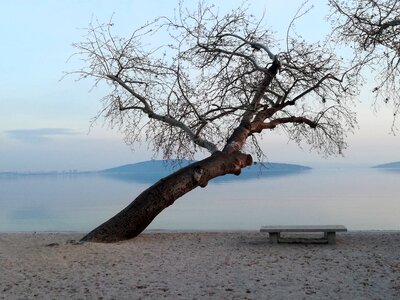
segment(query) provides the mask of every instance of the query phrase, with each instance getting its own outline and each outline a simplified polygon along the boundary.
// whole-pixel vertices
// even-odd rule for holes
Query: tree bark
[[[239,175],[242,168],[252,164],[252,157],[239,151],[229,152],[225,151],[223,152],[217,151],[209,157],[201,161],[196,162],[175,172],[168,176],[160,180],[140,194],[132,203],[116,215],[104,223],[99,226],[82,238],[82,241],[99,242],[116,242],[133,238],[140,234],[152,221],[160,212],[172,204],[180,197],[199,186],[204,188],[212,178],[229,174]]]

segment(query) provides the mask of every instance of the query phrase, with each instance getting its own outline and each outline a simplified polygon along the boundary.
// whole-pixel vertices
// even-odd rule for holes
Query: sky
[[[0,18],[0,33],[1,39],[0,58],[0,171],[94,170],[151,159],[154,154],[144,145],[135,145],[134,151],[123,142],[123,135],[116,130],[108,128],[101,120],[91,126],[91,120],[101,108],[100,100],[107,92],[103,87],[92,89],[93,80],[78,81],[73,75],[62,79],[64,72],[78,70],[82,62],[74,57],[69,59],[74,52],[72,43],[81,41],[90,20],[108,21],[112,15],[116,33],[127,36],[136,28],[160,15],[172,15],[178,1],[134,0],[129,1],[31,0],[1,1]],[[327,158],[288,142],[286,137],[273,134],[265,135],[261,143],[269,161],[306,164],[311,166],[320,164],[331,165],[375,164],[400,160],[400,137],[390,134],[391,111],[383,109],[374,113],[368,93],[362,93],[363,100],[357,109],[360,129],[348,138],[349,148],[344,152],[345,156]],[[265,11],[264,23],[280,36],[285,36],[287,27],[303,0],[274,1],[270,0],[249,1],[251,10],[256,16]],[[314,8],[298,23],[297,30],[310,39],[321,36],[329,27],[324,18],[328,10],[323,0],[308,1]],[[221,11],[229,10],[238,6],[242,1],[221,1],[214,1]],[[197,1],[185,1],[186,6],[193,7],[197,5]]]

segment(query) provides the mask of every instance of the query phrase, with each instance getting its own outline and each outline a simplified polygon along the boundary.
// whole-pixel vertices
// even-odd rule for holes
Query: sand
[[[82,235],[78,233],[0,233],[0,299],[282,299],[400,299],[400,232],[371,232],[338,233],[336,245],[301,244],[286,244],[270,245],[266,234],[255,232],[194,232],[190,233],[158,232],[145,233],[133,240],[112,244],[85,243],[81,245],[70,240],[78,240]]]

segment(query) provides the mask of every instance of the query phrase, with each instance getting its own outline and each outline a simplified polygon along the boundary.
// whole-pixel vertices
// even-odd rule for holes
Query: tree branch
[[[226,50],[219,48],[216,47],[212,48],[209,47],[204,44],[199,43],[198,46],[205,50],[206,52],[213,53],[220,53],[225,54],[230,56],[234,56],[243,58],[251,62],[251,63],[254,67],[254,69],[263,72],[267,72],[268,69],[262,67],[257,63],[255,59],[248,55],[242,53],[231,51]]]
[[[276,55],[273,54],[267,46],[261,43],[255,42],[250,41],[236,34],[226,33],[225,34],[221,34],[216,37],[221,38],[228,36],[234,37],[241,40],[242,41],[249,45],[256,50],[258,50],[263,49],[268,54],[269,58],[273,61],[276,59]]]
[[[124,81],[117,77],[112,75],[107,75],[108,78],[122,86],[126,90],[132,95],[136,98],[142,103],[144,104],[144,107],[139,107],[140,111],[141,110],[148,115],[147,116],[151,119],[157,120],[168,124],[174,127],[177,127],[183,130],[195,144],[201,147],[207,149],[211,154],[219,150],[216,145],[196,135],[188,126],[181,122],[170,116],[162,115],[155,113],[148,103],[144,97],[137,93],[124,82]],[[138,107],[134,106],[128,107],[123,107],[119,106],[121,111],[125,110],[138,108]]]
[[[321,78],[317,83],[304,91],[290,100],[284,103],[288,104],[284,106],[291,105],[293,105],[297,100],[304,97],[304,96],[317,89],[325,80],[330,79],[334,80],[338,82],[341,82],[341,80],[330,74],[327,74]]]
[[[301,117],[291,116],[292,117],[287,117],[279,118],[275,119],[261,125],[261,129],[273,129],[278,125],[287,123],[306,124],[310,126],[310,128],[315,129],[318,125],[318,123],[309,119],[305,117]]]

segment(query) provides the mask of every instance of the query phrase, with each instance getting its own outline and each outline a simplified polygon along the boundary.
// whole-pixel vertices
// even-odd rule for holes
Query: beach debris
[[[79,241],[72,239],[71,240],[67,240],[65,244],[80,245],[81,245],[85,242],[82,241]]]
[[[49,243],[51,244],[47,244],[44,246],[49,247],[54,247],[59,246],[59,243]]]

